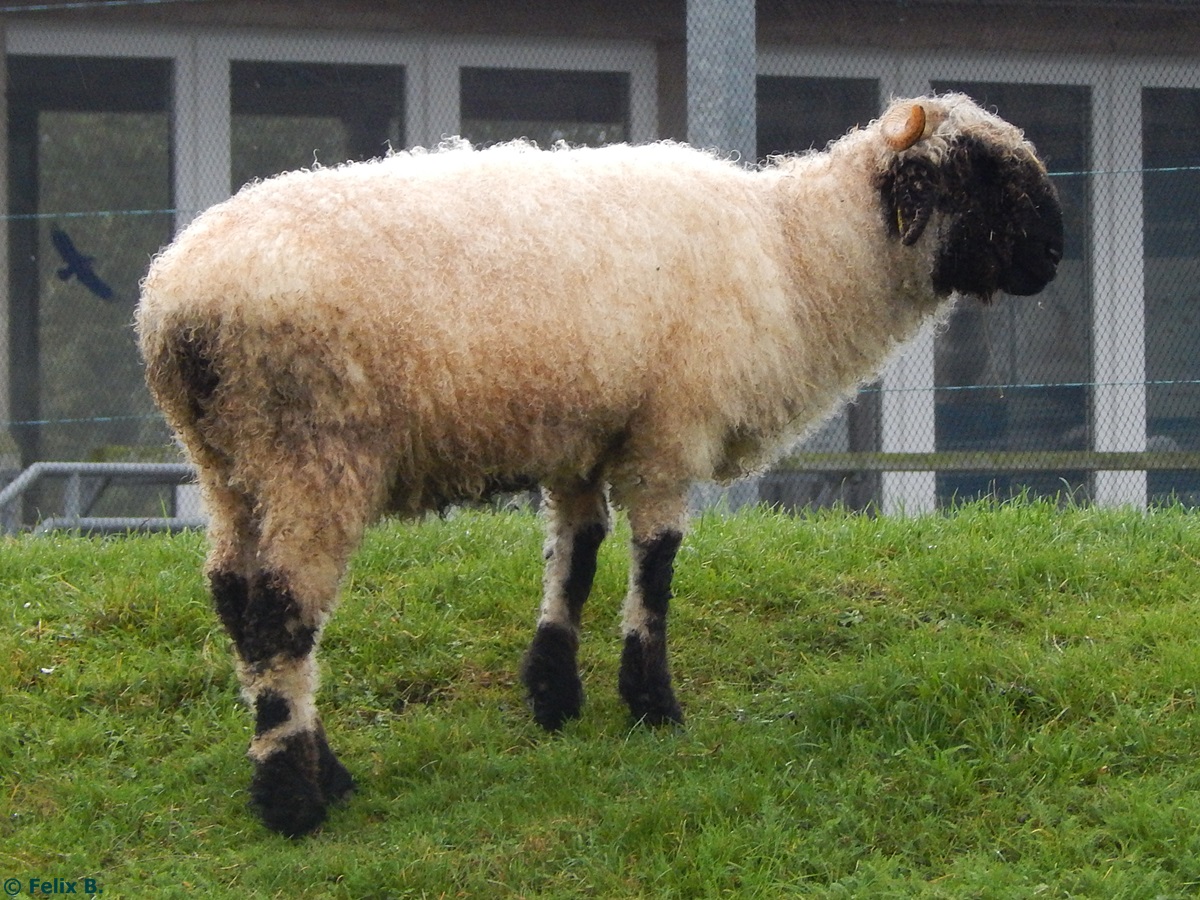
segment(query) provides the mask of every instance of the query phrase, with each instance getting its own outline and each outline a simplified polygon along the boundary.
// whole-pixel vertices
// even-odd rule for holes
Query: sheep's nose
[[[1011,295],[1027,296],[1038,293],[1055,278],[1058,266],[1063,257],[1063,241],[1056,235],[1039,240],[1032,240],[1014,254],[1011,264],[1001,278],[1000,288]]]

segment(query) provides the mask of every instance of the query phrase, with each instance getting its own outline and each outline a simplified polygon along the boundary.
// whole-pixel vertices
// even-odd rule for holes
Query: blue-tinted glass
[[[1143,124],[1144,257],[1147,390],[1147,445],[1150,450],[1200,450],[1200,224],[1200,89],[1146,88],[1142,94]],[[1148,479],[1149,498],[1156,503],[1175,498],[1191,505],[1200,504],[1200,476],[1193,472],[1150,472]]]

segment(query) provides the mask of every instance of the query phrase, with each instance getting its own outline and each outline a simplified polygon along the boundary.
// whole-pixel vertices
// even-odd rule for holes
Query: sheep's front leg
[[[633,539],[629,591],[625,602],[623,623],[624,643],[619,673],[619,691],[635,720],[651,725],[682,724],[683,714],[672,689],[667,654],[667,616],[675,557],[682,540],[682,531],[667,527],[646,537]]]
[[[608,531],[610,521],[606,496],[602,488],[593,484],[563,489],[547,489],[544,494],[544,509],[548,518],[548,533],[545,549],[544,591],[537,630],[522,665],[522,678],[527,690],[535,720],[547,730],[558,730],[568,719],[580,716],[584,689],[576,667],[582,609],[591,589],[596,569],[598,550]]]

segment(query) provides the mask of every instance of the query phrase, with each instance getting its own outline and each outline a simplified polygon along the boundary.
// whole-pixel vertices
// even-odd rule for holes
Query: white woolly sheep
[[[315,648],[347,564],[369,522],[386,511],[415,514],[503,489],[541,484],[548,523],[543,601],[521,674],[537,721],[552,730],[580,713],[583,695],[576,659],[581,612],[610,521],[609,500],[629,514],[632,542],[619,688],[635,719],[658,725],[683,720],[667,673],[666,622],[674,559],[683,534],[688,488],[696,479],[731,479],[759,468],[879,369],[893,349],[960,295],[1033,294],[1053,279],[1062,251],[1062,215],[1046,170],[1020,132],[960,94],[895,102],[880,119],[815,153],[778,158],[754,172],[679,143],[543,151],[519,141],[479,151],[461,146],[279,176],[247,188],[198,217],[157,257],[145,278],[137,322],[150,389],[198,470],[212,525],[206,571],[218,615],[235,645],[244,695],[255,712],[253,801],[267,826],[291,836],[311,832],[354,783],[327,743],[315,705]]]

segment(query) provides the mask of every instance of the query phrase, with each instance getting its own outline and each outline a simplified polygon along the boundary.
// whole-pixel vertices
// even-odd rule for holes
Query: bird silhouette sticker
[[[108,301],[112,299],[114,295],[112,288],[96,274],[92,266],[94,258],[82,254],[76,247],[69,235],[55,224],[51,229],[51,241],[65,265],[57,270],[57,277],[64,282],[74,277],[90,292],[101,299]]]

